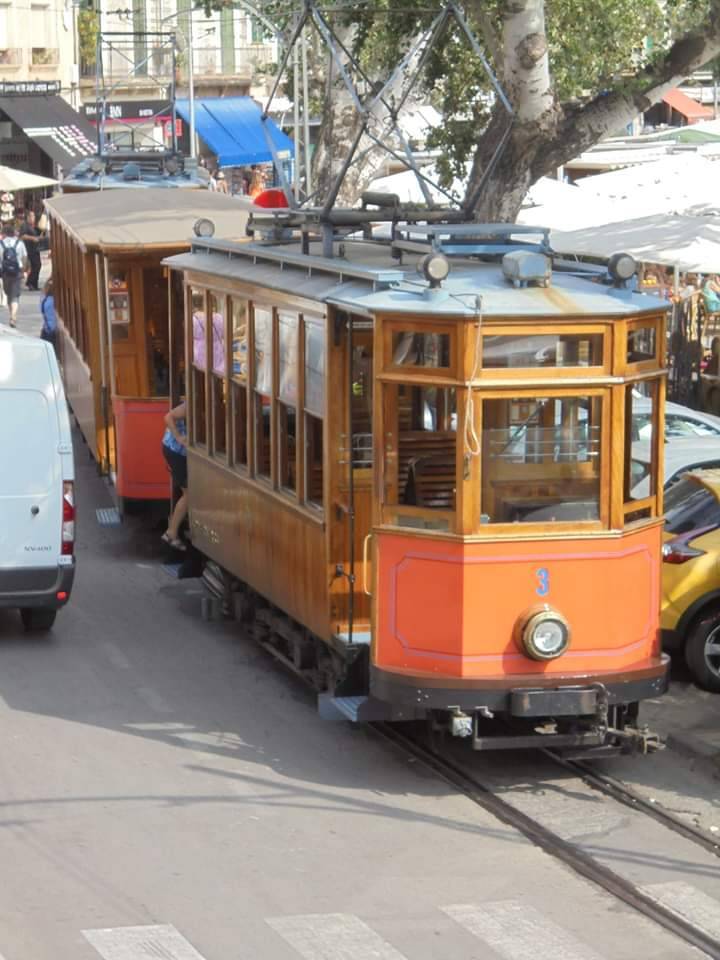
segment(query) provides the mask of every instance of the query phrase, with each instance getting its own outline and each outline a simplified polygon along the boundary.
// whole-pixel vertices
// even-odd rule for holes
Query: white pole
[[[305,181],[306,197],[312,193],[311,162],[309,119],[308,65],[307,58],[307,46],[305,30],[303,30],[301,37],[302,70],[303,78],[303,129],[305,172]]]
[[[294,127],[294,137],[295,145],[293,170],[294,176],[294,192],[296,201],[299,202],[300,196],[300,139],[299,134],[300,130],[299,103],[300,88],[299,77],[299,68],[298,45],[296,40],[293,50],[293,97]]]
[[[189,12],[188,23],[188,35],[186,39],[186,43],[188,51],[188,81],[190,140],[190,156],[193,160],[197,156],[196,137],[195,110],[194,81],[193,26],[193,9],[191,8]]]

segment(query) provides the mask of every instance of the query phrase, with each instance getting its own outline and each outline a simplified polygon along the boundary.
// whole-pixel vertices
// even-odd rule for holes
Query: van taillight
[[[75,528],[75,516],[74,483],[66,480],[63,484],[63,510],[62,533],[62,546],[61,551],[62,555],[72,555],[74,552]]]

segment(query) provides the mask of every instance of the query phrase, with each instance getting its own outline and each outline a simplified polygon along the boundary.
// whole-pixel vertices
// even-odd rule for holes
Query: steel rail
[[[700,829],[689,824],[660,804],[651,802],[623,781],[594,769],[583,761],[566,759],[550,750],[542,750],[546,756],[566,769],[574,773],[589,786],[632,809],[641,811],[674,832],[695,843],[716,856],[720,857],[720,840],[715,840]]]
[[[426,746],[412,739],[394,725],[378,723],[370,725],[377,734],[394,746],[405,750],[480,807],[507,825],[518,831],[535,845],[623,903],[715,960],[720,960],[720,942],[649,896],[631,882],[606,866],[574,844],[562,838],[536,820],[512,806],[487,786],[466,772],[452,761],[440,756]]]

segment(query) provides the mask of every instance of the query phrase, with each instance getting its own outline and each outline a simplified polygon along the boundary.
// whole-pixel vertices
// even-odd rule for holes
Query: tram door
[[[357,639],[370,631],[370,599],[363,590],[363,548],[365,539],[371,530],[373,445],[372,439],[373,399],[373,322],[361,317],[352,317],[352,345],[350,349],[348,330],[338,346],[333,360],[338,378],[338,386],[342,385],[338,436],[331,438],[331,447],[337,447],[337,464],[336,481],[332,486],[334,521],[331,525],[331,558],[336,574],[342,568],[342,574],[335,576],[331,589],[332,619],[335,625],[347,624],[352,614],[353,633]],[[351,613],[349,575],[352,568],[355,576],[352,609]],[[351,363],[348,352],[351,348]]]

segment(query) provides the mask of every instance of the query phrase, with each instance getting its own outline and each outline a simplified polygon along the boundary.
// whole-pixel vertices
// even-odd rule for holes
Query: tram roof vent
[[[526,251],[514,251],[504,255],[502,261],[503,275],[517,288],[535,283],[535,284],[546,287],[550,285],[552,270],[552,263],[551,258],[541,253]]]

